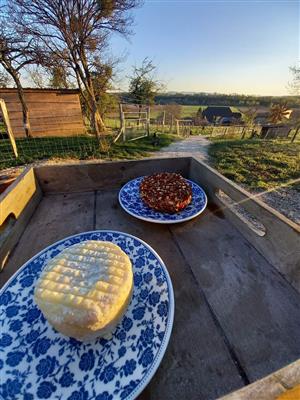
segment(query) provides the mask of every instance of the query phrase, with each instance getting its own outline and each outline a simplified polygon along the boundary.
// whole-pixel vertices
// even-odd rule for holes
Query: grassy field
[[[147,137],[133,141],[122,143],[111,144],[107,138],[107,149],[101,150],[97,141],[94,137],[81,136],[67,137],[39,138],[27,139],[16,139],[19,155],[18,159],[15,158],[12,152],[10,144],[8,140],[0,140],[0,169],[31,163],[41,160],[62,159],[77,159],[81,160],[90,159],[134,159],[146,156],[151,152],[156,151],[178,139],[175,135],[161,134],[158,142],[151,137]]]
[[[181,113],[180,118],[194,118],[197,113],[199,109],[199,108],[203,109],[207,107],[206,105],[181,105]],[[119,127],[119,117],[117,113],[114,113],[116,114],[112,117],[107,116],[105,119],[105,122],[108,127],[115,129]],[[164,109],[163,105],[159,106],[152,106],[151,111],[151,118],[154,119],[158,118],[162,113]],[[233,112],[238,112],[238,109],[235,107],[230,107]]]
[[[300,177],[300,142],[292,143],[285,140],[260,140],[262,139],[241,140],[237,139],[229,140],[213,138],[213,142],[209,148],[209,154],[212,164],[217,170],[228,178],[238,183],[244,184],[248,186],[252,189],[268,189],[282,185],[288,184]],[[294,188],[300,191],[300,183],[294,185]]]
[[[208,106],[206,105],[183,105],[181,106],[182,108],[181,116],[182,118],[189,117],[194,117],[200,107],[202,110],[204,109]],[[230,107],[233,112],[238,112],[238,109],[235,107]]]

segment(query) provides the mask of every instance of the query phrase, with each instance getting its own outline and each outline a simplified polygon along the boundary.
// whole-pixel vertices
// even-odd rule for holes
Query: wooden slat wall
[[[66,90],[40,90],[24,89],[26,101],[29,109],[30,123],[33,137],[56,136],[71,136],[84,133],[85,130],[79,98],[79,94],[73,90],[68,91]],[[15,137],[25,137],[25,131],[23,125],[21,105],[16,90],[10,89],[0,89],[0,98],[4,99],[6,104],[12,129]]]

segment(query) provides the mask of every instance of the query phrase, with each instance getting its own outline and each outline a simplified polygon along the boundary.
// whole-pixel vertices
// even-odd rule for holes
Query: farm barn
[[[25,97],[29,112],[32,136],[34,137],[55,136],[70,136],[84,133],[85,129],[84,125],[79,97],[79,90],[75,89],[24,89]],[[13,88],[0,88],[0,97],[5,101],[13,133],[16,138],[25,137],[25,132],[23,124],[21,103],[18,96],[17,89]]]

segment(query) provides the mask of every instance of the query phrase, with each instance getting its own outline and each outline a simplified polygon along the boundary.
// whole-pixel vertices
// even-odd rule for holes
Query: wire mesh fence
[[[91,157],[99,152],[99,144],[96,138],[78,137],[63,137],[41,138],[28,138],[17,139],[16,141],[18,152],[18,157],[15,156],[12,150],[10,140],[0,138],[0,169],[6,168],[33,162],[39,160],[51,158],[73,158],[73,157],[81,159]]]
[[[169,113],[164,111],[164,106],[147,107],[144,112],[138,105],[126,104],[123,109],[125,117],[125,132],[119,135],[122,127],[122,120],[119,111],[114,110],[106,114],[104,119],[107,130],[106,137],[107,139],[104,147],[100,144],[95,135],[89,134],[84,132],[74,135],[71,132],[68,136],[58,133],[54,136],[30,137],[31,138],[16,136],[15,139],[17,151],[17,157],[16,155],[8,132],[0,111],[0,170],[43,160],[54,159],[101,159],[109,157],[113,154],[112,146],[115,138],[119,137],[118,144],[123,145],[123,142],[130,142],[148,135],[155,136],[162,133],[173,134],[177,134],[183,138],[192,135],[205,135],[212,138],[216,136],[227,138],[244,139],[260,136],[261,126],[229,125],[231,126],[213,125],[204,125],[198,124],[196,120],[189,117],[177,120]],[[296,135],[291,130],[290,138]]]
[[[87,129],[79,134],[71,134],[66,135],[59,132],[55,135],[38,137],[34,135],[28,139],[25,135],[17,135],[14,139],[17,151],[16,156],[12,143],[8,134],[8,129],[0,109],[0,170],[30,163],[36,162],[40,160],[55,159],[78,159],[101,158],[109,156],[109,148],[113,138],[117,133],[120,127],[120,121],[119,114],[115,112],[108,113],[105,117],[105,123],[107,130],[103,139],[100,144],[95,135],[87,133],[89,131],[86,118],[84,118]]]

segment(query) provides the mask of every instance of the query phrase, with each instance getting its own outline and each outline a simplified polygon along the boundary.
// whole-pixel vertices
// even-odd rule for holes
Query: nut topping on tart
[[[161,212],[174,213],[181,211],[188,205],[189,205],[192,199],[192,190],[191,186],[180,174],[174,173],[158,173],[145,177],[140,184],[140,194],[142,199],[149,207]]]

